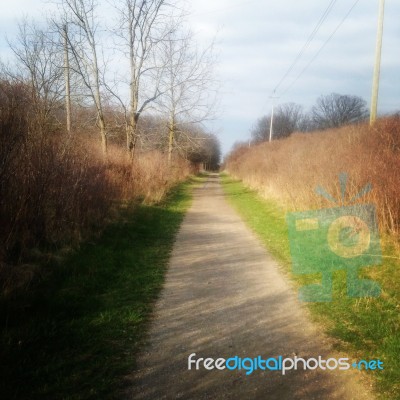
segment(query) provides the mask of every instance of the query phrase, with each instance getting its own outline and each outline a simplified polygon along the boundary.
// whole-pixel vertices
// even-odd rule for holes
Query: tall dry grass
[[[309,208],[330,207],[334,205],[315,193],[315,188],[320,184],[341,204],[341,193],[338,176],[342,172],[348,173],[349,179],[345,204],[367,184],[371,183],[374,189],[359,201],[374,203],[377,207],[381,229],[394,234],[400,234],[400,117],[381,118],[373,127],[366,125],[355,125],[332,130],[304,134],[296,133],[286,139],[261,144],[251,147],[240,147],[230,154],[225,163],[227,171],[235,177],[241,179],[244,183],[260,192],[263,196],[277,200],[288,210],[303,210]]]
[[[107,157],[103,155],[97,137],[91,138],[83,132],[77,132],[69,136],[59,128],[59,124],[50,117],[44,121],[37,120],[35,111],[40,104],[33,104],[29,87],[0,80],[0,286],[11,266],[17,265],[29,260],[33,250],[45,247],[58,248],[77,244],[83,239],[101,230],[109,220],[115,205],[125,201],[159,202],[170,187],[187,176],[191,171],[191,166],[186,160],[175,159],[173,168],[168,169],[166,155],[155,151],[137,156],[133,163],[129,158],[126,151],[117,145],[110,145]]]
[[[186,178],[190,174],[194,172],[194,166],[189,162],[179,157],[175,158],[171,166],[168,166],[167,154],[154,150],[139,154],[132,161],[124,148],[116,145],[109,145],[107,157],[107,172],[108,178],[119,191],[118,196],[120,200],[128,201],[134,198],[139,199],[146,203],[156,203],[162,200],[162,199],[172,186]],[[98,146],[93,146],[97,149],[96,158],[101,162],[104,157]]]

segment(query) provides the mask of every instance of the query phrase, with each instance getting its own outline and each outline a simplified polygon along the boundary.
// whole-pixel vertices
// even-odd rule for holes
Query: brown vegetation
[[[276,199],[290,210],[335,206],[315,193],[315,188],[321,185],[340,203],[341,193],[338,176],[342,172],[348,173],[349,181],[345,203],[359,192],[366,184],[371,183],[374,189],[359,201],[375,203],[378,211],[381,230],[396,234],[400,233],[400,189],[398,175],[400,168],[400,117],[381,118],[372,128],[365,124],[346,126],[341,128],[310,133],[296,133],[286,139],[260,144],[249,148],[244,146],[235,149],[226,159],[226,170],[232,175],[244,181],[244,183],[257,190],[265,197]]]
[[[32,105],[30,87],[5,81],[0,82],[0,264],[18,264],[29,259],[32,249],[43,246],[59,247],[65,245],[76,244],[84,238],[101,229],[109,219],[114,204],[138,199],[148,202],[158,202],[173,184],[185,178],[192,170],[191,163],[176,156],[173,167],[167,169],[167,156],[156,150],[141,154],[132,162],[124,148],[115,144],[110,144],[107,159],[104,158],[98,139],[94,135],[86,134],[82,129],[68,136],[52,116],[46,119],[45,125],[37,123],[36,112],[37,104]]]
[[[167,66],[171,69],[176,62],[170,58],[169,63],[159,63],[163,47],[170,45],[172,38],[167,35],[173,28],[177,39],[185,36],[184,19],[174,14],[173,7],[163,0],[145,2],[125,1],[117,2],[110,12],[120,19],[119,28],[107,30],[115,46],[115,63],[112,68],[99,56],[108,50],[105,38],[96,28],[103,25],[96,11],[102,5],[90,0],[62,0],[55,15],[43,25],[27,19],[20,20],[16,37],[9,44],[14,57],[8,64],[0,63],[0,287],[7,267],[32,262],[32,254],[74,245],[103,228],[118,205],[131,201],[159,202],[172,186],[203,164],[210,169],[218,167],[220,154],[219,144],[214,135],[206,133],[202,124],[206,117],[193,111],[204,104],[204,99],[193,95],[194,81],[203,83],[201,90],[206,92],[205,72],[210,66],[205,58],[198,61],[198,75],[183,76],[171,85]],[[170,114],[163,106],[168,102],[167,93],[180,87],[179,98],[197,102],[182,105],[185,113],[179,112],[175,103],[174,132],[171,136]],[[196,43],[187,41],[185,51],[196,54]],[[127,81],[122,61],[127,56],[130,68]]]

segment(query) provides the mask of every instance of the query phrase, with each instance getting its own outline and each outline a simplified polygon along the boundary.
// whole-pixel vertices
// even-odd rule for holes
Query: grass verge
[[[400,279],[400,265],[398,256],[388,238],[382,240],[383,250],[383,262],[381,266],[366,269],[362,271],[362,275],[376,280],[382,288],[382,295],[377,298],[363,298],[359,299],[349,298],[346,294],[346,286],[345,273],[341,271],[334,273],[333,301],[326,303],[308,303],[313,318],[321,324],[329,335],[335,338],[335,342],[338,350],[346,351],[353,359],[381,359],[384,363],[384,371],[365,371],[373,379],[378,396],[383,399],[400,399],[400,306],[398,286]],[[307,276],[297,276],[290,274],[291,262],[287,228],[285,218],[285,211],[276,202],[263,199],[255,192],[245,187],[241,182],[233,180],[227,176],[222,176],[223,187],[228,199],[249,226],[259,237],[269,250],[272,255],[276,258],[298,287],[303,285],[320,281],[319,274]]]
[[[190,202],[191,181],[174,187],[161,205],[129,207],[122,211],[119,220],[108,227],[99,239],[81,246],[79,250],[57,265],[48,265],[53,272],[28,292],[13,299],[0,299],[1,326],[0,347],[0,387],[1,399],[69,399],[117,399],[123,390],[124,376],[133,369],[139,342],[143,335],[147,321],[162,284],[174,238]]]

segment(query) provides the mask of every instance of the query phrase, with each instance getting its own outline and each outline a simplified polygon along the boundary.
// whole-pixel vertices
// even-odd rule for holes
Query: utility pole
[[[273,125],[274,109],[274,103],[272,103],[272,107],[270,123],[269,141],[270,142],[272,141],[273,129]]]
[[[269,141],[270,142],[272,141],[273,135],[273,127],[274,109],[274,103],[275,99],[278,99],[278,97],[271,96],[270,98],[272,99],[272,107],[270,123]],[[274,93],[275,95],[275,90]]]
[[[63,27],[64,49],[64,66],[65,88],[66,114],[66,126],[68,134],[72,133],[71,132],[71,106],[70,83],[70,67],[69,62],[68,39],[68,32],[67,23]]]
[[[385,0],[379,0],[380,4],[379,5],[378,28],[376,46],[375,62],[373,78],[372,93],[371,101],[370,120],[370,125],[373,125],[376,120],[377,116],[378,98],[379,91],[380,69],[381,62],[382,42],[383,34],[384,16],[384,12]]]

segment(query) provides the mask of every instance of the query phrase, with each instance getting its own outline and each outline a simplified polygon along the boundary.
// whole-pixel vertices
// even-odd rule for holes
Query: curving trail
[[[244,371],[212,370],[188,370],[188,356],[195,352],[197,357],[228,358],[237,355],[241,357],[295,357],[342,357],[333,351],[329,340],[320,333],[311,321],[306,310],[298,301],[296,292],[281,272],[275,262],[226,201],[219,183],[218,175],[211,175],[203,187],[195,189],[193,203],[185,218],[175,243],[164,288],[158,301],[148,337],[148,342],[139,358],[137,368],[130,378],[132,386],[126,398],[139,400],[184,399],[291,399],[340,399],[345,400],[374,398],[360,378],[360,374],[352,369],[345,371],[288,371],[284,377],[280,371],[264,371],[258,370],[247,376]]]

